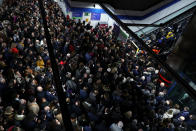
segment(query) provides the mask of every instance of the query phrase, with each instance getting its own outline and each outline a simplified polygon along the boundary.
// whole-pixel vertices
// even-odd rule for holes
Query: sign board
[[[89,16],[91,14],[87,12],[86,13],[85,11],[84,16]]]
[[[91,20],[100,20],[101,16],[101,14],[99,13],[91,13]]]
[[[82,12],[72,12],[72,18],[75,19],[81,19],[83,14]]]

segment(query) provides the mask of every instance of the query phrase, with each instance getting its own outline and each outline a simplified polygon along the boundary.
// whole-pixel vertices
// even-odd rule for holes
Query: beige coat
[[[32,102],[28,102],[28,109],[37,115],[38,115],[40,109],[38,104],[35,102],[30,103]]]

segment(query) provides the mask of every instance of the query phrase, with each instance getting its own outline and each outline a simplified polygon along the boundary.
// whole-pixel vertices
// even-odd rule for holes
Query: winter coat
[[[42,60],[38,60],[36,63],[38,67],[40,67],[42,70],[44,67],[44,61]]]
[[[28,109],[33,112],[33,113],[38,114],[40,109],[38,104],[35,102],[28,102]]]

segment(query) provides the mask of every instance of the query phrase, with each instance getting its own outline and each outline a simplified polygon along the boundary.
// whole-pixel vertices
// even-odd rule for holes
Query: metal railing
[[[192,11],[195,9],[196,5],[196,1],[193,2],[184,7],[179,9],[180,10],[177,10],[174,12],[166,16],[161,19],[156,21],[153,23],[151,24],[162,24],[167,25],[169,22],[170,24],[172,20],[173,22],[176,18],[180,18],[179,17],[191,12]],[[140,34],[145,33],[147,34],[159,28],[157,27],[144,27],[135,32],[137,35],[142,35]]]

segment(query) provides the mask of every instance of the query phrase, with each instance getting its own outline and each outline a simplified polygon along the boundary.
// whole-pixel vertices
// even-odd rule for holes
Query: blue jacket
[[[89,126],[85,126],[84,129],[84,131],[92,131],[91,127]]]
[[[88,98],[88,94],[85,90],[81,89],[80,90],[80,99],[83,99],[81,100]]]
[[[188,120],[189,118],[189,112],[187,111],[182,111],[182,113],[181,111],[177,117],[178,118],[181,116],[185,117],[185,120]]]
[[[85,56],[86,61],[92,60],[91,59],[92,57],[88,54],[90,53],[86,53]]]

